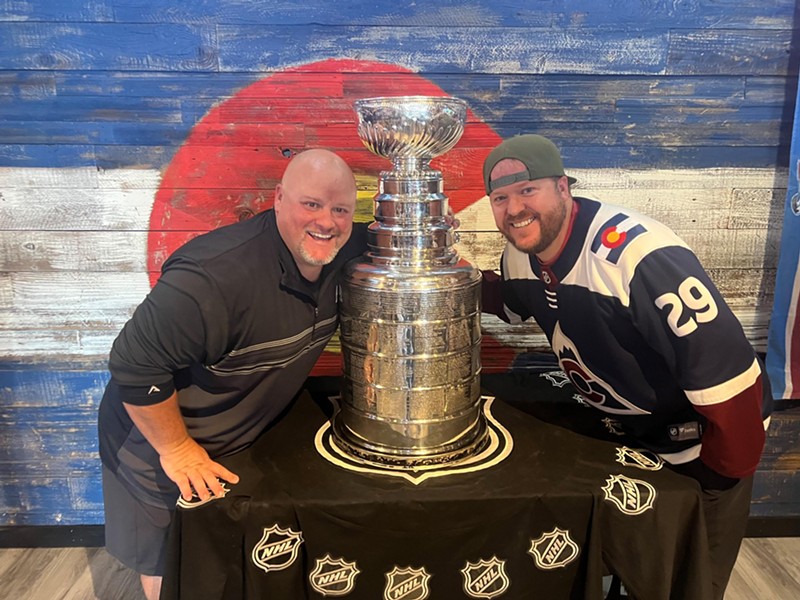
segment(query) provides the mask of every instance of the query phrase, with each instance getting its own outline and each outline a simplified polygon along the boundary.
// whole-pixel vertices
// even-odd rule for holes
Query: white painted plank
[[[147,231],[87,231],[83,232],[67,231],[0,231],[0,270],[8,272],[38,272],[45,273],[51,271],[100,271],[143,272],[147,271]]]
[[[147,273],[62,272],[55,272],[44,275],[36,273],[15,273],[0,279],[0,289],[9,285],[12,300],[11,311],[58,311],[69,305],[70,309],[92,311],[99,310],[128,312],[142,301],[150,289]],[[8,289],[0,294],[9,294]]]
[[[708,187],[721,188],[773,188],[777,183],[788,182],[788,170],[783,168],[776,169],[768,168],[721,168],[699,169],[572,169],[565,165],[568,174],[577,178],[579,182],[574,186],[575,190],[623,189],[650,188],[673,190]]]
[[[102,189],[158,189],[161,179],[161,172],[153,169],[97,169],[97,176],[98,187]]]
[[[39,362],[48,357],[60,361],[83,360],[100,361],[107,357],[118,331],[101,332],[76,330],[54,331],[30,330],[21,331],[7,330],[0,330],[0,354],[5,362],[25,362],[35,360]]]
[[[60,189],[83,188],[98,188],[98,171],[95,167],[61,168],[57,169],[22,167],[0,167],[0,190],[19,188],[29,188],[48,187]]]
[[[0,208],[0,228],[10,230],[69,230],[73,231],[110,230],[147,230],[156,189],[122,189],[74,188],[62,189],[51,187],[17,187],[12,188],[0,188],[3,198]]]

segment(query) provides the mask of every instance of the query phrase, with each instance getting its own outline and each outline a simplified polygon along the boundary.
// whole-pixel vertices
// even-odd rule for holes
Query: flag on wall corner
[[[778,399],[800,398],[800,320],[797,316],[800,312],[800,222],[800,190],[798,184],[800,177],[800,95],[797,96],[791,146],[788,182],[773,308],[769,330],[766,360],[767,371],[772,388],[773,398]]]

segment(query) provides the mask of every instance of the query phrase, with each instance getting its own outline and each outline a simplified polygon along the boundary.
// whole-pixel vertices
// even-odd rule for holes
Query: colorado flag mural
[[[699,256],[759,352],[765,351],[785,192],[798,49],[795,1],[538,0],[531,2],[381,0],[266,2],[231,0],[42,0],[1,3],[0,12],[0,317],[0,525],[65,525],[103,522],[95,413],[109,375],[105,362],[118,331],[151,288],[166,257],[187,239],[270,208],[275,186],[291,156],[311,146],[333,149],[352,166],[358,183],[359,221],[372,221],[372,198],[386,161],[371,154],[357,138],[352,101],[369,96],[448,95],[464,99],[469,106],[468,123],[460,143],[432,165],[443,174],[445,192],[460,221],[458,254],[481,269],[496,269],[504,243],[483,194],[482,159],[499,140],[522,133],[539,133],[556,141],[568,172],[579,180],[573,191],[657,218],[676,231]],[[515,328],[487,315],[482,320],[482,373],[540,369],[549,344],[534,323]],[[786,346],[789,308],[796,312],[798,222],[787,205],[781,269],[773,328],[782,328],[771,350],[773,373],[787,373],[778,346]],[[629,222],[610,224],[597,249],[613,260],[638,232]],[[338,374],[342,356],[332,345],[318,365],[318,374]],[[797,393],[800,383],[782,378],[780,394]],[[797,190],[797,154],[792,156],[791,198]]]

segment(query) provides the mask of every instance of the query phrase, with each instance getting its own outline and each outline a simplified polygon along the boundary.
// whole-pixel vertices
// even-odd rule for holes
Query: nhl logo
[[[399,569],[396,565],[391,572],[385,574],[387,582],[384,591],[384,600],[422,600],[428,597],[429,593],[428,582],[431,576],[426,572],[424,566],[420,569],[407,568]]]
[[[641,514],[653,507],[657,495],[654,487],[645,481],[629,478],[623,475],[610,475],[606,481],[606,485],[602,488],[606,500],[611,502],[622,512],[629,515],[636,515]]]
[[[660,470],[664,463],[660,456],[650,451],[644,450],[636,450],[625,446],[616,448],[617,454],[616,461],[625,466],[629,466],[652,471]]]
[[[348,594],[354,589],[356,575],[360,572],[356,567],[356,562],[348,562],[341,558],[334,559],[327,555],[323,558],[316,560],[315,568],[309,575],[309,580],[312,588],[324,596],[343,596]]]
[[[254,548],[251,555],[254,564],[266,572],[282,570],[291,565],[297,558],[300,546],[303,542],[302,533],[293,531],[291,528],[283,529],[276,524],[269,528],[264,528],[262,538]]]
[[[225,497],[230,491],[225,482],[221,482],[222,494],[218,495],[211,494],[208,499],[204,500],[200,499],[196,491],[193,490],[192,498],[188,501],[183,498],[183,496],[179,496],[176,504],[179,507],[186,510],[197,508],[215,500]]]
[[[544,570],[550,570],[563,567],[576,559],[580,551],[578,545],[569,537],[569,532],[556,527],[551,532],[545,533],[537,539],[531,541],[531,547],[528,552],[532,556],[537,567]]]
[[[477,563],[466,562],[466,566],[461,571],[464,578],[464,591],[470,597],[492,599],[500,596],[508,589],[510,582],[505,572],[505,561],[493,556],[489,561],[481,560]]]

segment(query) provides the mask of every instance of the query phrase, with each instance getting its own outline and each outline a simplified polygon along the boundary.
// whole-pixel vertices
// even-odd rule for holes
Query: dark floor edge
[[[104,547],[104,525],[77,525],[75,526],[0,526],[0,548],[71,547]],[[746,537],[800,537],[800,516],[793,517],[751,517],[748,522]]]
[[[800,516],[794,516],[792,517],[750,517],[748,521],[745,537],[800,537]]]
[[[71,547],[104,547],[104,525],[76,525],[74,526],[0,526],[0,548]]]

